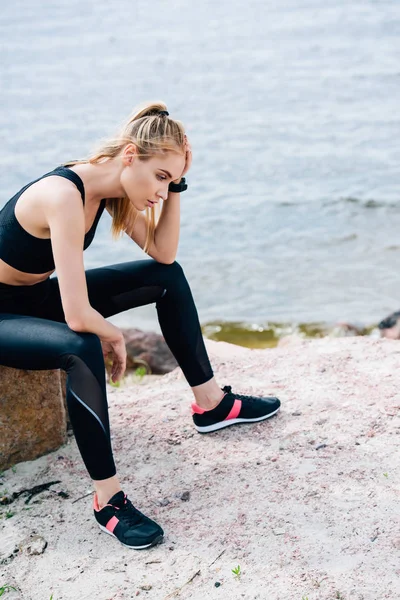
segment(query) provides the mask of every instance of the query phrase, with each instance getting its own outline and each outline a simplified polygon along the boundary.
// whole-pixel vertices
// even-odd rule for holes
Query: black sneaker
[[[256,422],[264,420],[272,416],[278,412],[281,403],[279,399],[275,397],[255,397],[236,394],[232,392],[230,386],[225,386],[222,390],[225,394],[220,402],[214,409],[206,410],[200,407],[196,403],[192,403],[192,414],[195,428],[201,433],[207,433],[215,431],[234,424],[243,423]]]
[[[101,530],[117,538],[124,546],[138,550],[148,548],[161,542],[164,534],[163,530],[159,525],[136,509],[123,491],[118,491],[101,510],[98,505],[97,495],[95,492],[93,505],[95,517]]]

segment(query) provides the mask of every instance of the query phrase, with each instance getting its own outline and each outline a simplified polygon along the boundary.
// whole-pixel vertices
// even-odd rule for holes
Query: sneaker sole
[[[226,421],[219,422],[208,426],[200,427],[195,424],[194,425],[196,429],[199,433],[207,433],[219,430],[226,427],[236,424],[247,423],[259,422],[267,419],[271,417],[277,413],[280,409],[280,406],[274,411],[266,415],[258,418],[250,419],[233,419]]]
[[[105,527],[98,523],[99,528],[104,532],[110,535],[116,539],[123,545],[128,548],[132,549],[139,550],[145,549],[156,545],[162,542],[164,537],[164,536],[160,534],[160,535],[155,538],[151,543],[144,545],[140,546],[136,546],[128,545],[122,542],[111,532],[105,528]]]

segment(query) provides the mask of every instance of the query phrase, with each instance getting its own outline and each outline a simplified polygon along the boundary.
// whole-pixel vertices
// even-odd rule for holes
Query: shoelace
[[[227,393],[231,393],[234,397],[239,399],[248,401],[249,402],[254,402],[256,398],[249,396],[237,394],[232,392],[232,390],[231,386],[224,386],[224,388],[222,388],[223,391]]]
[[[129,526],[138,524],[143,520],[144,516],[139,510],[134,507],[131,501],[127,497],[124,493],[124,498],[125,498],[123,506],[115,508],[119,508],[118,518],[128,524]]]

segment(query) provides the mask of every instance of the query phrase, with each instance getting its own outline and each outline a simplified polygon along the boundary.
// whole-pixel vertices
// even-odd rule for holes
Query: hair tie
[[[169,116],[169,112],[165,110],[163,110],[159,112],[158,115],[159,116],[166,115],[164,116]]]

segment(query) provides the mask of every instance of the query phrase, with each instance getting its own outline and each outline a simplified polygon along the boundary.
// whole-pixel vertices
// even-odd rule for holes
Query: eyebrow
[[[168,177],[172,179],[172,175],[166,170],[162,169],[159,169],[168,175]]]

